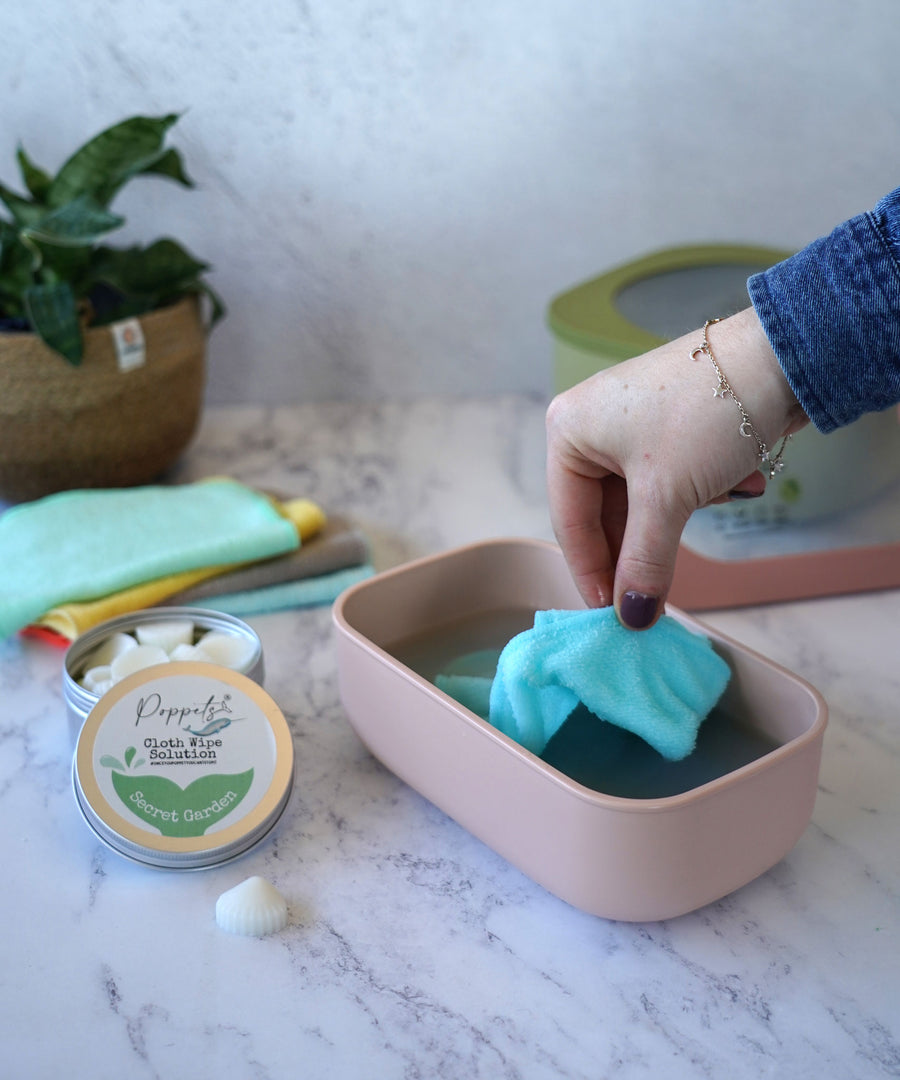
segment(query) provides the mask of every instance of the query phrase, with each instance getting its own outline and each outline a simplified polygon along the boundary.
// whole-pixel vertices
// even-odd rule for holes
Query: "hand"
[[[580,592],[588,606],[614,605],[623,624],[638,630],[652,625],[661,613],[673,578],[676,554],[683,529],[693,510],[734,497],[760,495],[766,489],[754,439],[740,436],[741,415],[732,400],[712,394],[719,380],[707,355],[691,353],[703,340],[699,330],[650,352],[600,372],[552,400],[547,416],[549,502],[553,528]],[[780,437],[799,429],[808,421],[786,381],[752,308],[709,327],[709,342],[717,360],[769,448],[774,449]]]

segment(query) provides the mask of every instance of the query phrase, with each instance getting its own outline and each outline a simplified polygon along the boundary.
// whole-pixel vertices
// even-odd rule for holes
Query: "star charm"
[[[724,398],[726,394],[726,389],[725,384],[720,381],[718,385],[713,388],[714,397],[719,398]]]

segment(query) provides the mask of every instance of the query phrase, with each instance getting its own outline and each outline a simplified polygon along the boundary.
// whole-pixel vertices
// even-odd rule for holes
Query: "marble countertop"
[[[157,872],[128,862],[98,843],[75,808],[70,779],[71,747],[61,692],[59,650],[20,638],[0,644],[0,864],[4,869],[0,987],[3,1075],[20,1078],[377,1078],[381,1080],[696,1077],[870,1080],[900,1075],[900,634],[900,591],[709,613],[705,621],[790,668],[821,690],[831,709],[813,821],[789,856],[758,880],[698,912],[655,925],[616,923],[588,916],[545,892],[394,777],[367,753],[349,725],[339,701],[329,609],[321,608],[251,618],[265,645],[268,689],[289,719],[298,756],[294,796],[278,828],[263,844],[234,863],[194,873]],[[175,479],[222,474],[312,498],[367,530],[378,568],[466,542],[502,535],[551,537],[543,485],[543,404],[527,398],[211,409]],[[291,905],[288,929],[262,940],[226,935],[213,921],[217,895],[254,873],[268,878]]]

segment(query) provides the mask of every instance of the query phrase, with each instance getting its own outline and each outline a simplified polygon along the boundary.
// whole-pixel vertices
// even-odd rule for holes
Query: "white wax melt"
[[[116,657],[136,647],[137,642],[133,635],[123,632],[115,632],[105,639],[89,656],[87,666],[92,667],[109,666]]]
[[[210,663],[238,671],[249,671],[258,655],[259,642],[248,634],[234,633],[216,629],[203,632],[187,617],[138,622],[131,632],[118,631],[111,633],[87,654],[78,682],[85,689],[99,696],[128,675],[147,667],[169,661],[182,661]]]
[[[110,665],[110,671],[114,683],[137,671],[159,664],[169,662],[169,657],[165,650],[156,645],[137,645],[132,649],[128,650],[114,659]]]
[[[251,661],[255,648],[254,643],[247,639],[219,631],[209,631],[201,637],[197,643],[197,648],[211,662],[234,669],[239,670]]]
[[[101,687],[108,688],[112,681],[112,674],[110,666],[108,664],[93,666],[86,671],[82,679],[82,684],[86,689],[95,693],[106,692]]]
[[[136,625],[135,632],[138,643],[144,645],[154,645],[162,648],[169,656],[177,646],[193,644],[194,626],[190,620],[172,620],[150,622]]]
[[[176,645],[169,655],[172,661],[182,661],[209,662],[209,657],[197,646],[193,644],[180,643]]]
[[[216,922],[220,928],[230,933],[252,936],[262,936],[279,931],[287,925],[288,918],[286,901],[276,888],[260,876],[253,876],[222,894],[216,902]]]

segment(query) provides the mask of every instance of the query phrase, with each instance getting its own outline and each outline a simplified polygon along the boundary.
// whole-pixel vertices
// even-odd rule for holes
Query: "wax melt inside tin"
[[[73,781],[77,801],[87,823],[104,843],[120,854],[150,866],[173,869],[197,869],[220,864],[242,854],[268,834],[279,819],[291,794],[294,769],[293,746],[289,727],[275,702],[250,678],[217,665],[174,661],[136,672],[108,690],[91,711],[80,732],[73,762]]]
[[[248,624],[233,616],[205,609],[188,607],[171,607],[146,609],[107,620],[79,636],[66,653],[63,677],[63,689],[73,744],[85,720],[102,695],[82,683],[85,670],[94,662],[92,658],[114,638],[152,632],[176,621],[191,623],[198,638],[209,633],[232,637],[243,645],[244,664],[236,669],[262,685],[264,677],[264,662],[262,645],[258,636]]]

